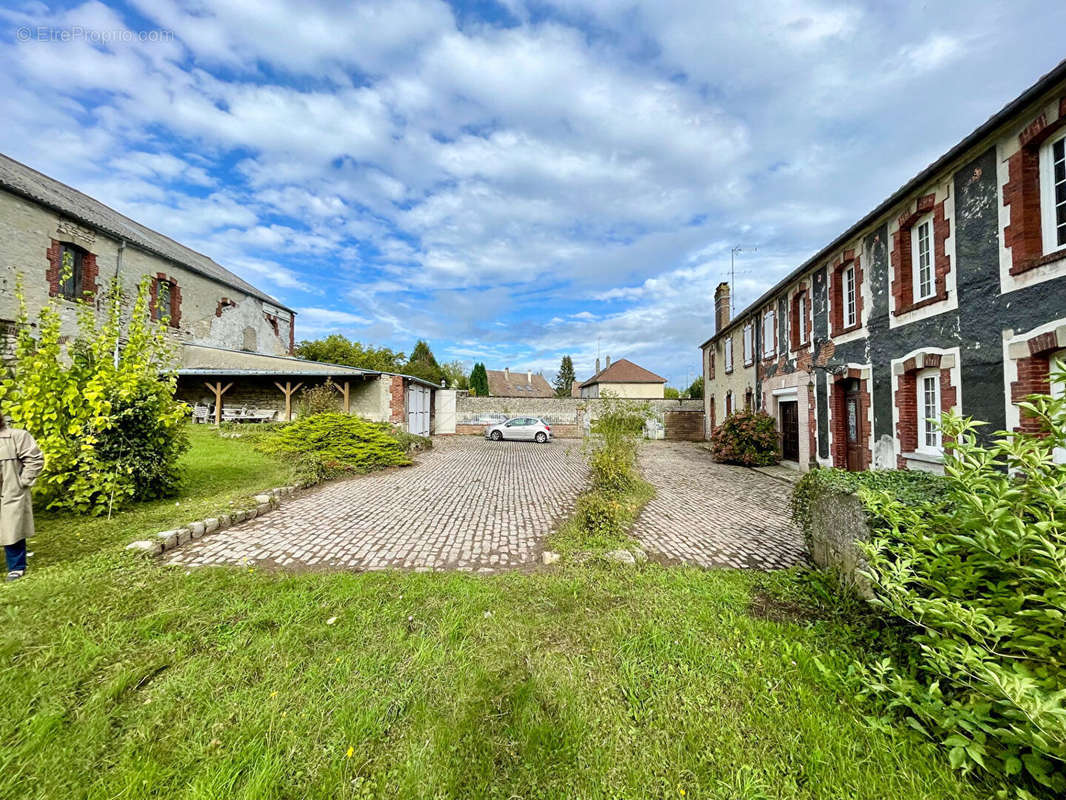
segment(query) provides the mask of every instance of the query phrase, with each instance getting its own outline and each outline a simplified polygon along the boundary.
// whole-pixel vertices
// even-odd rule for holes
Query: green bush
[[[794,488],[790,500],[790,511],[792,520],[803,533],[809,550],[811,546],[810,533],[810,508],[815,499],[830,494],[857,493],[863,488],[887,492],[898,502],[910,505],[929,503],[943,503],[947,489],[947,481],[942,476],[927,472],[898,470],[882,470],[855,472],[834,468],[812,470],[803,475]],[[874,528],[884,524],[882,520],[871,518],[870,523]]]
[[[365,473],[392,466],[403,466],[412,463],[404,446],[391,431],[391,426],[385,423],[373,423],[356,416],[339,413],[322,413],[300,418],[294,422],[262,436],[255,446],[263,452],[293,460],[300,482],[305,485],[347,475]]]
[[[29,323],[20,283],[16,288],[20,309],[15,363],[8,377],[0,383],[4,412],[35,437],[47,460],[37,484],[36,496],[47,508],[94,514],[108,513],[132,501],[156,498],[173,492],[180,479],[179,458],[186,448],[185,421],[187,407],[175,397],[176,380],[175,361],[164,326],[150,320],[149,281],[143,279],[131,308],[116,283],[104,294],[101,312],[87,301],[79,301],[77,335],[69,341],[62,333],[58,301],[55,297],[39,312],[36,337]]]
[[[947,452],[945,502],[901,502],[896,492],[860,487],[860,496],[882,524],[865,550],[876,605],[888,615],[910,625],[912,650],[908,659],[884,659],[869,670],[866,692],[883,700],[886,709],[946,748],[953,765],[1009,777],[1017,789],[1062,797],[1066,789],[1066,465],[1054,463],[1053,448],[1066,445],[1066,400],[1035,396],[1022,406],[1045,424],[1047,437],[1000,432],[986,449],[977,445],[973,421],[946,414],[943,424]]]
[[[711,451],[715,461],[751,466],[765,466],[775,464],[780,460],[780,454],[775,419],[762,411],[741,410],[727,416],[723,423],[713,431],[711,441]]]
[[[337,386],[328,378],[323,384],[302,389],[297,402],[297,413],[301,417],[324,413],[334,413],[340,411],[340,397]]]

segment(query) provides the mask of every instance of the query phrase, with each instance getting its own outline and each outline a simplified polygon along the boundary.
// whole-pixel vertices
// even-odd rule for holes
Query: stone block
[[[541,559],[544,565],[550,565],[560,561],[560,554],[552,551],[543,551]]]
[[[269,512],[271,510],[272,506],[270,502],[265,503],[259,503],[256,509],[257,515],[258,516],[262,515]]]
[[[152,556],[157,555],[163,552],[163,543],[160,539],[155,541],[141,540],[128,544],[125,549],[148,556]]]
[[[613,562],[631,565],[636,564],[636,557],[628,550],[620,549],[607,552],[605,556],[606,559]]]
[[[208,518],[203,521],[205,528],[205,533],[212,533],[220,528],[220,520],[217,518]]]
[[[258,507],[264,504],[269,505],[274,497],[270,494],[258,494],[253,498]]]
[[[851,584],[864,598],[872,596],[868,581],[857,573],[867,564],[855,543],[870,540],[870,531],[864,507],[856,494],[829,492],[817,497],[810,504],[810,530],[806,532],[812,559],[819,567],[838,570],[846,583]]]
[[[191,528],[187,527],[184,527],[177,530],[177,545],[180,546],[186,544],[193,538]]]
[[[224,529],[230,527],[233,523],[232,516],[229,514],[221,514],[218,519],[219,529]]]
[[[206,533],[206,524],[202,521],[196,521],[189,523],[188,527],[191,539],[199,539]]]
[[[179,530],[168,530],[156,534],[157,539],[156,540],[161,543],[162,549],[165,550],[178,546]]]

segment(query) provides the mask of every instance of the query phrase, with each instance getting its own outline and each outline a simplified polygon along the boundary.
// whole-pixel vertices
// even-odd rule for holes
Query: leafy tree
[[[561,364],[554,383],[555,393],[557,397],[570,397],[572,390],[572,385],[575,380],[575,375],[573,363],[570,355],[564,355],[561,360]]]
[[[687,393],[690,399],[702,399],[704,391],[704,380],[703,376],[698,376],[689,387]]]
[[[384,372],[397,372],[401,370],[404,362],[404,354],[384,347],[379,348],[351,340],[340,334],[332,334],[322,339],[301,341],[296,348],[296,355],[304,359]]]
[[[426,341],[419,339],[416,344],[403,368],[405,373],[439,385],[444,375]]]
[[[680,392],[676,387],[664,386],[664,398],[669,399],[678,399],[680,396]]]
[[[485,366],[482,362],[478,362],[474,366],[469,379],[469,388],[474,395],[484,397],[489,395],[487,372]]]
[[[441,365],[441,369],[444,374],[446,380],[449,388],[462,389],[467,389],[469,385],[468,379],[462,361],[455,360]]]
[[[132,308],[124,307],[124,295],[116,282],[106,292],[100,317],[90,302],[80,302],[77,335],[67,343],[62,335],[58,301],[54,298],[38,313],[38,338],[32,335],[20,282],[16,289],[20,307],[15,366],[0,386],[4,411],[34,436],[46,457],[36,496],[49,508],[101,515],[130,501],[171,495],[180,481],[179,457],[187,447],[184,423],[187,407],[175,397],[176,382],[175,359],[163,326],[151,321],[149,310],[149,279],[140,282]]]

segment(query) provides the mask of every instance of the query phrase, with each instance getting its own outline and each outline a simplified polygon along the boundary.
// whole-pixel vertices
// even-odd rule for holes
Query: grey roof
[[[0,153],[0,187],[47,207],[86,226],[101,231],[180,265],[192,271],[292,312],[292,309],[248,283],[210,258],[136,222],[89,196]]]
[[[947,166],[967,155],[970,150],[1037,100],[1056,84],[1066,78],[1066,60],[1063,60],[1017,97],[993,115],[953,147],[907,182],[884,201],[768,290],[734,317],[723,327],[700,345],[701,349],[716,340],[735,327],[738,322],[774,297],[781,289],[817,266],[834,252],[889,212],[899,203],[918,190]]]

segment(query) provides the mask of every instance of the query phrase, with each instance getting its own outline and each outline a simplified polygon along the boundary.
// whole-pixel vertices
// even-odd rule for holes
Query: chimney
[[[730,285],[726,282],[722,282],[717,287],[715,291],[715,296],[716,333],[721,331],[730,323],[730,307],[731,303],[730,292]]]
[[[527,370],[527,384],[531,384],[532,382],[532,374],[531,370]]]
[[[505,367],[504,374],[505,372],[505,380],[509,382],[510,378],[509,367]]]
[[[601,370],[599,357],[597,357],[595,365],[595,374],[598,374]]]
[[[610,355],[606,355],[605,360],[605,369],[609,368],[611,363]]]

